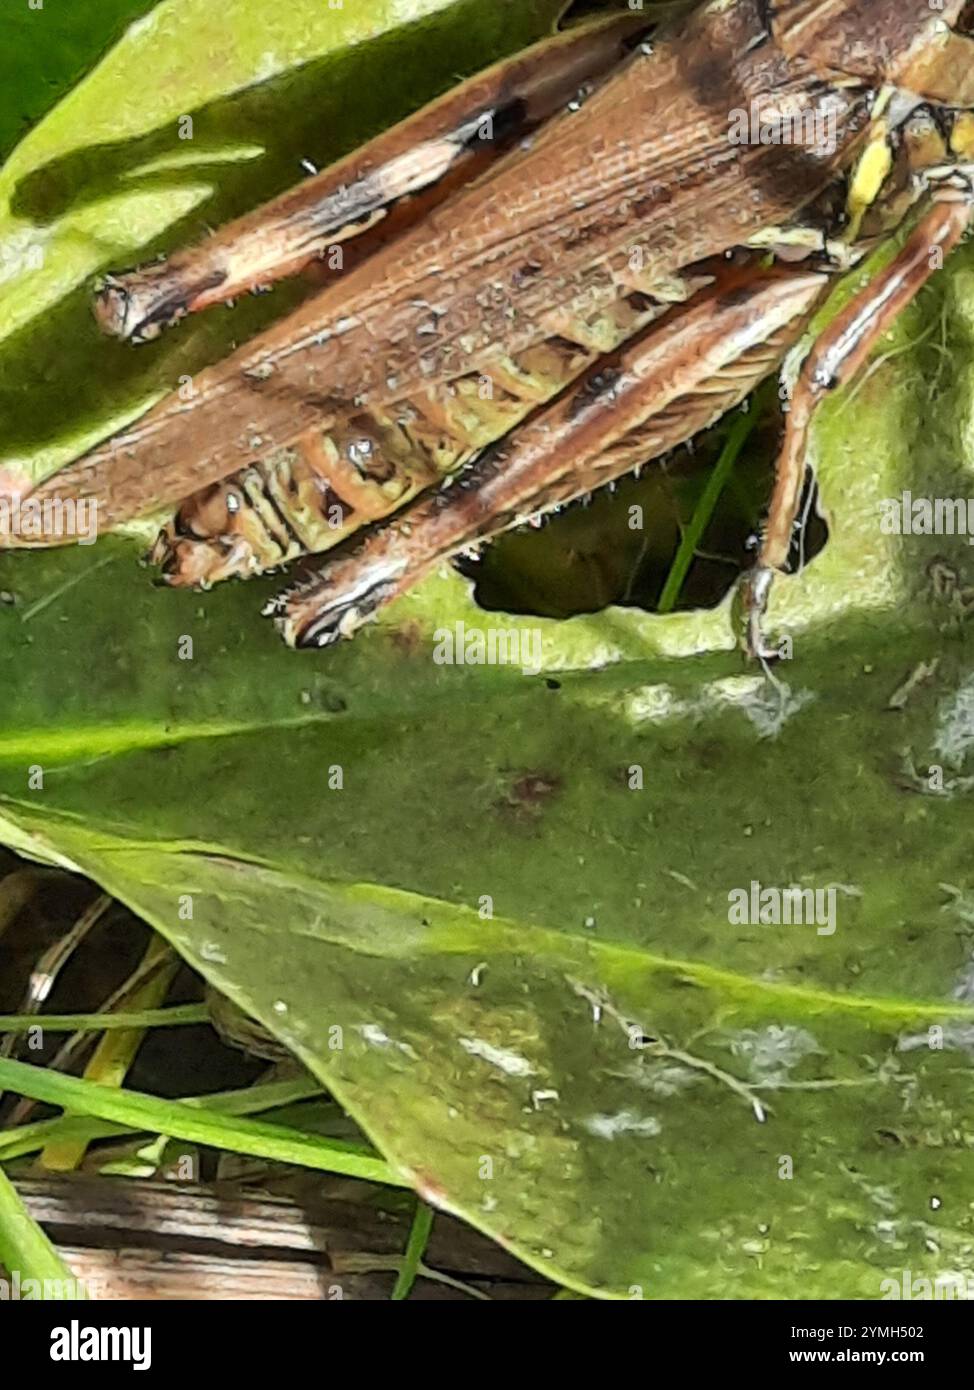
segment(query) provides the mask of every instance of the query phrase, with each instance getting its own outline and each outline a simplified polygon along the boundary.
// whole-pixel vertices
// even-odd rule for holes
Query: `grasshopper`
[[[805,476],[809,426],[818,401],[854,376],[879,338],[963,237],[974,215],[974,165],[967,155],[974,93],[974,16],[965,0],[713,0],[656,27],[632,13],[562,33],[465,83],[321,174],[171,259],[102,281],[94,308],[103,330],[134,342],[150,340],[183,317],[295,273],[339,244],[349,252],[340,275],[280,322],[198,376],[189,402],[176,393],[30,493],[35,518],[54,499],[93,504],[100,532],[155,512],[168,515],[152,553],[169,584],[201,586],[269,570],[363,534],[269,606],[287,643],[322,648],[354,632],[446,559],[620,477],[693,436],[742,402],[800,339],[835,278],[906,217],[916,222],[900,251],[817,339],[790,385],[774,490],[754,568],[744,577],[745,647],[758,659],[775,654],[763,630],[772,577],[787,568]],[[35,525],[0,538],[8,546],[54,545],[64,538]]]

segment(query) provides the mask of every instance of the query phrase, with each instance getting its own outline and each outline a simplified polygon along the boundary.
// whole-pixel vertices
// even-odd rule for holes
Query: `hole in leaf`
[[[498,539],[476,560],[461,560],[458,567],[475,581],[475,599],[484,610],[556,618],[599,612],[610,606],[637,607],[653,613],[716,607],[753,561],[756,539],[771,494],[775,456],[780,442],[780,417],[768,404],[772,394],[763,391],[752,404],[750,417],[735,412],[694,443],[648,465],[638,479],[632,476],[548,518],[540,528],[525,527]],[[806,522],[797,535],[791,559],[794,572],[823,549],[828,531],[815,506],[816,487],[810,480],[799,512]]]

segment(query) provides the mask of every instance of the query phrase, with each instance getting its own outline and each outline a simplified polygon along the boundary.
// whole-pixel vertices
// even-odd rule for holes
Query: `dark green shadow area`
[[[2,21],[2,42],[0,46],[0,159],[4,158],[17,142],[96,61],[120,38],[128,24],[149,12],[156,0],[46,0],[42,9],[30,9],[26,0],[21,5],[7,4]]]

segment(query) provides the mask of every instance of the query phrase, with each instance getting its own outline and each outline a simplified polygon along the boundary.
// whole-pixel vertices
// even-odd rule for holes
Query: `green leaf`
[[[70,1269],[62,1260],[55,1247],[37,1223],[31,1218],[14,1187],[4,1172],[0,1169],[0,1264],[7,1272],[17,1291],[15,1297],[32,1297],[40,1295],[47,1299],[74,1299],[84,1296]],[[32,1281],[36,1281],[39,1287],[36,1294]]]
[[[962,498],[970,491],[974,261],[963,251],[897,331],[894,358],[823,412],[814,447],[831,540],[805,573],[778,586],[771,619],[796,645],[773,679],[740,664],[728,602],[715,611],[657,617],[624,609],[560,622],[482,613],[457,574],[442,572],[356,641],[326,655],[287,653],[258,611],[279,580],[223,588],[205,596],[154,591],[127,543],[0,562],[0,678],[0,837],[20,852],[82,870],[153,923],[196,968],[303,1058],[428,1204],[453,1210],[571,1288],[610,1297],[748,1298],[881,1297],[884,1279],[974,1271],[969,1200],[974,892],[968,844],[974,678],[967,537],[883,535],[878,503],[901,494]],[[19,414],[24,464],[49,467],[48,434],[67,452],[136,401],[135,378],[109,384],[125,353],[80,332],[80,308],[69,295],[76,335],[59,367],[61,413],[42,384]],[[836,891],[835,929],[732,923],[728,895],[756,883]],[[434,634],[456,623],[540,636],[541,672],[434,663]],[[446,7],[435,44],[425,50],[428,88],[462,66],[452,54],[478,9]],[[394,85],[404,35],[364,46]],[[355,93],[346,88],[342,130],[362,134]],[[288,92],[274,88],[266,111],[275,132]],[[28,375],[32,364],[27,337],[10,361]],[[183,636],[193,637],[193,660],[178,659]],[[259,160],[237,168],[245,190]]]

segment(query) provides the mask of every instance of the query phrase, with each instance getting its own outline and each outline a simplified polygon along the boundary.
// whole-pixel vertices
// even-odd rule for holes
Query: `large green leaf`
[[[898,355],[826,412],[815,442],[831,542],[802,576],[779,585],[772,621],[795,635],[795,657],[771,680],[740,665],[729,608],[658,618],[626,609],[560,622],[482,614],[462,579],[444,571],[353,643],[324,656],[287,653],[258,611],[272,582],[226,587],[206,596],[154,591],[128,543],[0,561],[0,587],[16,600],[0,607],[0,836],[24,853],[80,868],[153,922],[199,970],[296,1050],[427,1198],[453,1209],[576,1288],[649,1297],[880,1297],[882,1279],[974,1270],[970,1200],[973,885],[966,833],[974,684],[965,538],[883,536],[878,502],[897,495],[966,496],[971,469],[972,262],[963,252],[899,330]],[[104,427],[119,350],[89,337],[57,371],[73,391],[63,417],[22,418],[22,458],[36,466],[55,427],[63,449]],[[434,630],[458,622],[542,634],[542,672],[435,664]],[[731,924],[727,895],[752,883],[837,889],[836,929]],[[463,64],[453,55],[481,6],[455,4],[426,55],[428,87]],[[47,325],[16,335],[15,366]],[[268,115],[288,100],[287,83],[269,95]],[[132,406],[134,377],[112,399]]]

